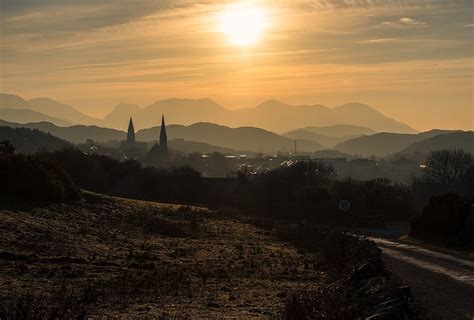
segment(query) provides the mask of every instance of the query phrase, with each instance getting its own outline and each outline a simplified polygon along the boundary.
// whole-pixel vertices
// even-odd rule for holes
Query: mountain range
[[[275,153],[279,151],[291,152],[294,148],[295,141],[293,140],[259,128],[246,127],[236,128],[232,128],[209,123],[197,123],[189,126],[177,125],[171,125],[167,126],[167,134],[169,140],[181,139],[195,142],[204,143],[221,148],[226,148],[241,151]],[[67,141],[74,143],[83,143],[90,139],[100,142],[114,141],[126,140],[126,132],[113,129],[94,126],[77,125],[68,127],[60,127],[50,123],[45,122],[22,124],[7,122],[0,119],[0,126],[6,126],[15,128],[20,127],[32,129],[37,129],[51,134]],[[136,132],[136,137],[138,141],[149,142],[158,140],[160,132],[160,126],[141,130]],[[325,147],[313,141],[297,140],[298,150],[306,152],[313,152],[325,148]],[[181,143],[184,149],[184,142]]]
[[[369,157],[373,155],[380,157],[392,156],[396,158],[403,155],[422,160],[431,150],[461,148],[470,152],[474,152],[474,131],[432,130],[415,134],[378,133],[368,136],[362,136],[345,141],[330,149],[315,141],[302,139],[296,140],[297,152],[310,152],[317,156],[328,157],[352,157],[356,156]],[[279,151],[286,152],[293,152],[295,145],[295,140],[262,129],[249,127],[232,128],[210,123],[197,123],[189,126],[177,125],[166,126],[171,148],[189,153],[197,151],[203,153],[220,152],[227,154],[248,153],[256,153],[261,152],[273,154]],[[67,127],[61,127],[46,122],[22,124],[7,122],[0,119],[0,126],[35,129],[43,131],[73,143],[83,143],[90,139],[98,142],[121,141],[126,139],[126,132],[118,130],[93,126],[78,125]],[[137,141],[156,142],[159,138],[160,126],[136,131]],[[334,128],[323,128],[322,132],[328,133]],[[356,133],[354,128],[344,128],[352,130],[344,133]],[[359,131],[367,130],[363,128],[358,128]],[[0,135],[0,139],[6,138]],[[340,137],[328,137],[335,139]]]
[[[66,123],[71,124],[98,125],[118,129],[125,129],[132,115],[136,128],[148,128],[158,125],[162,115],[166,117],[168,123],[188,125],[198,122],[205,122],[216,123],[230,127],[256,127],[275,132],[288,132],[296,128],[317,127],[344,125],[365,127],[372,131],[378,132],[383,131],[401,133],[416,133],[414,129],[405,124],[385,116],[370,106],[358,103],[350,103],[333,108],[329,108],[322,105],[291,105],[275,100],[268,100],[253,108],[230,110],[223,107],[210,99],[174,99],[161,100],[143,108],[137,105],[122,103],[115,107],[112,112],[103,119],[97,119],[81,113],[72,106],[47,98],[36,98],[27,101],[18,96],[10,94],[0,94],[0,109],[17,110],[30,110],[38,113],[35,118],[30,117],[27,121],[22,121],[20,116],[6,118],[2,116],[3,120],[21,123],[47,121],[61,126]]]

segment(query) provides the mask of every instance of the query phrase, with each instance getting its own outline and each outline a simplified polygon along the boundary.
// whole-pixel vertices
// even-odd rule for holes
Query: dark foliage
[[[0,182],[0,194],[4,197],[26,200],[53,201],[58,201],[73,200],[79,197],[79,191],[71,179],[57,163],[49,158],[38,155],[31,155],[15,154],[9,144],[4,142],[0,150]]]
[[[75,148],[67,148],[51,153],[47,153],[43,155],[60,163],[76,183],[82,188],[97,192],[133,198],[139,199],[156,200],[169,202],[192,203],[197,202],[201,182],[200,173],[189,167],[182,167],[169,169],[148,167],[143,168],[139,162],[135,160],[119,161],[104,155],[92,154],[87,154]]]
[[[474,188],[474,158],[472,154],[461,149],[445,150],[433,151],[428,157],[426,161],[426,166],[421,176],[413,177],[412,182],[412,188],[420,203],[424,204],[432,195],[438,195],[451,192],[456,193],[472,195]]]
[[[13,154],[15,151],[15,146],[10,143],[10,141],[6,140],[2,140],[4,141],[0,141],[0,153]]]
[[[408,219],[413,213],[413,207],[409,189],[403,185],[391,183],[388,179],[380,179],[364,182],[349,179],[338,181],[333,167],[321,161],[307,161],[295,162],[289,165],[245,179],[224,179],[202,178],[199,172],[187,166],[172,168],[164,168],[142,167],[137,160],[119,161],[104,155],[88,154],[73,148],[68,148],[51,153],[44,153],[43,157],[48,157],[61,164],[78,186],[87,190],[132,198],[170,202],[205,204],[212,208],[235,207],[247,212],[254,213],[261,217],[275,217],[295,219],[307,218],[320,223],[355,223],[357,217],[381,216],[386,220],[399,220]],[[339,211],[338,204],[341,199],[351,200],[353,208],[349,214],[344,214]]]
[[[412,219],[411,224],[410,236],[413,237],[450,246],[466,248],[472,250],[474,247],[474,197],[464,197],[454,194],[444,194],[446,195],[433,196],[424,208],[422,213]]]
[[[294,225],[285,224],[278,227],[276,234],[279,238],[292,243],[298,248],[308,251],[317,253],[319,257],[318,263],[331,268],[338,272],[332,272],[332,279],[322,284],[317,290],[305,291],[295,291],[290,294],[284,310],[282,319],[415,319],[416,315],[411,304],[411,292],[409,287],[402,286],[392,279],[382,260],[381,251],[374,242],[360,238],[350,234],[335,231],[335,229],[301,223]]]
[[[69,145],[69,143],[48,133],[35,129],[2,127],[0,129],[0,138],[7,140],[13,145],[14,145],[17,152],[31,154],[42,150],[51,151],[57,150],[65,147]]]
[[[337,181],[332,184],[331,191],[336,199],[345,199],[351,201],[351,214],[375,216],[380,216],[387,220],[407,220],[415,214],[414,201],[409,187],[405,185],[397,183],[393,183],[389,180],[384,178],[376,179],[368,181],[359,181],[348,178],[343,180]]]

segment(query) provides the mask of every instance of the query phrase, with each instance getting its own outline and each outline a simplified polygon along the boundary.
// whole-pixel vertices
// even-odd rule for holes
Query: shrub
[[[51,153],[44,153],[43,155],[61,164],[70,175],[77,185],[85,189],[97,192],[133,198],[184,203],[195,203],[201,190],[200,185],[200,173],[189,167],[181,167],[169,169],[159,169],[150,167],[143,168],[139,162],[135,160],[119,161],[104,155],[92,154],[86,154],[75,148],[67,148]]]
[[[411,222],[411,229],[409,235],[412,237],[418,238],[451,246],[461,247],[465,246],[471,249],[474,247],[474,199],[469,197],[464,197],[454,194],[444,194],[446,195],[433,196],[423,210],[423,213],[413,218]]]
[[[40,155],[26,155],[4,152],[0,152],[0,189],[0,193],[5,196],[26,200],[55,201],[75,200],[79,197],[80,192],[71,179],[57,163]]]
[[[349,178],[332,183],[331,191],[336,201],[344,199],[351,201],[351,212],[363,215],[380,215],[386,220],[407,220],[415,214],[415,207],[413,198],[409,187],[405,185],[397,183],[393,183],[388,179],[381,178],[368,181],[357,181]]]

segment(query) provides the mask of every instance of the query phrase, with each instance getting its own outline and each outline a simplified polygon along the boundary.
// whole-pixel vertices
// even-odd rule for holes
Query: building
[[[169,160],[168,140],[167,137],[165,121],[164,116],[162,116],[162,121],[160,131],[159,143],[154,144],[148,153],[145,158],[145,164],[152,166],[161,165],[166,164]]]
[[[142,142],[137,142],[135,132],[133,121],[131,117],[130,118],[128,127],[127,138],[125,141],[122,141],[116,151],[116,157],[122,160],[138,159],[142,159],[146,154],[147,150],[146,149],[146,143]]]
[[[130,117],[129,125],[128,127],[127,140],[126,142],[131,145],[135,144],[136,141],[135,136],[135,131],[133,123],[132,117]]]

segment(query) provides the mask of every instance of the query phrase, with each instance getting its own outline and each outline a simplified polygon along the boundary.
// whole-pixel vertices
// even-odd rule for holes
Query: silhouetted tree
[[[15,153],[15,147],[10,143],[11,142],[7,140],[3,140],[1,141],[0,142],[0,153],[12,154]]]
[[[461,149],[457,149],[455,150],[441,150],[432,152],[428,157],[426,163],[426,167],[424,171],[424,178],[428,181],[450,187],[452,187],[463,183],[467,173],[473,163],[473,159],[472,154]]]

